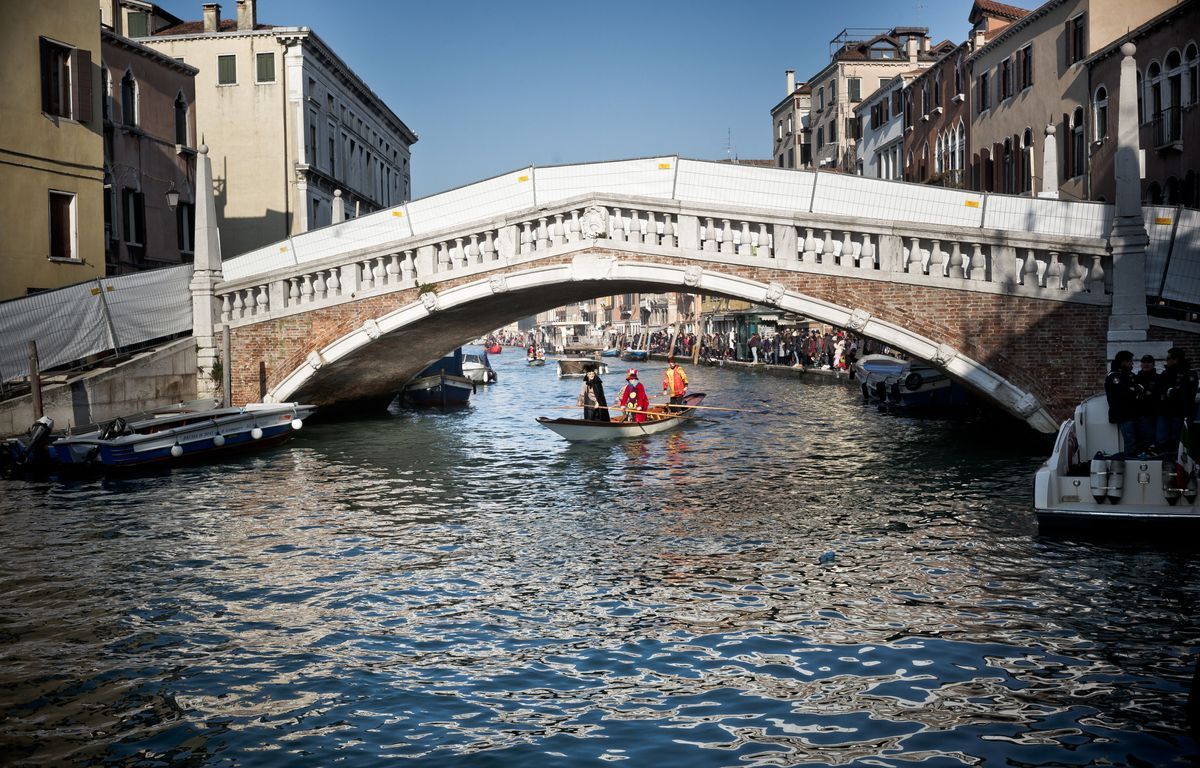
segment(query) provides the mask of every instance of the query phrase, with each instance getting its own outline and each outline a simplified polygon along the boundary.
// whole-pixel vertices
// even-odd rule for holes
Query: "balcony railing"
[[[1152,133],[1155,150],[1172,149],[1178,149],[1182,147],[1182,130],[1181,109],[1177,106],[1172,106],[1157,113],[1152,120]]]

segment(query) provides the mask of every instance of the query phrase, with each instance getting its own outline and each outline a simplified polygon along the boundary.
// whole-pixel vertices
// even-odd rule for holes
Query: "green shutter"
[[[273,53],[258,53],[256,57],[257,72],[256,73],[256,82],[263,83],[275,82],[275,58]]]
[[[236,57],[233,55],[222,55],[218,57],[218,84],[223,85],[235,84],[237,82],[236,73]]]
[[[149,35],[148,26],[148,14],[145,12],[129,12],[126,17],[126,31],[127,37],[133,38],[146,37]]]

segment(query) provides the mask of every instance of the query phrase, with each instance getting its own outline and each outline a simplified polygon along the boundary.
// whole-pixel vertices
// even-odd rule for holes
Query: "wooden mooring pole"
[[[28,344],[29,364],[29,376],[34,420],[40,419],[44,415],[39,363],[36,341],[30,340]]]

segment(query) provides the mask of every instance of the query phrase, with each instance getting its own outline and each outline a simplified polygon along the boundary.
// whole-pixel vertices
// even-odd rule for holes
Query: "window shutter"
[[[72,65],[76,103],[75,116],[79,122],[87,123],[93,120],[92,101],[93,93],[91,57],[90,51],[81,49],[75,49],[74,61]]]
[[[49,105],[51,101],[51,81],[49,65],[49,46],[47,42],[44,38],[39,38],[39,52],[42,100],[42,111],[49,112]]]
[[[1074,35],[1073,33],[1074,19],[1065,22],[1065,45],[1064,49],[1065,57],[1064,67],[1069,67],[1074,60],[1073,49],[1073,41]]]
[[[145,200],[144,193],[137,191],[134,195],[134,208],[136,212],[136,232],[137,240],[144,248],[147,243],[146,239],[145,224]]]

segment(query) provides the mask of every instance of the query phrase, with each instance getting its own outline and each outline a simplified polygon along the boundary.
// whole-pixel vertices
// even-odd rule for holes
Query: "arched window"
[[[122,122],[126,125],[134,126],[138,125],[138,88],[137,83],[131,71],[127,71],[121,81],[121,92]]]
[[[1072,118],[1072,177],[1083,175],[1086,167],[1084,127],[1084,113],[1082,107],[1077,107]]]
[[[944,169],[942,164],[943,152],[942,154],[943,138],[943,134],[938,134],[935,140],[934,172],[938,174],[942,173]]]
[[[1034,175],[1034,142],[1033,133],[1031,127],[1026,127],[1022,136],[1022,191],[1028,193],[1032,193],[1032,179]]]
[[[176,144],[188,146],[188,128],[187,123],[188,105],[181,91],[179,92],[174,102],[175,140]]]
[[[1006,138],[1003,147],[1003,184],[1004,192],[1010,194],[1015,191],[1015,173],[1013,149],[1011,138]]]
[[[1186,104],[1195,105],[1200,102],[1200,57],[1197,44],[1193,42],[1188,44],[1184,55],[1187,78],[1186,92],[1187,96]]]
[[[1095,141],[1100,141],[1104,139],[1108,136],[1108,97],[1106,87],[1102,85],[1097,88],[1093,98],[1093,124],[1094,128],[1093,137]]]

